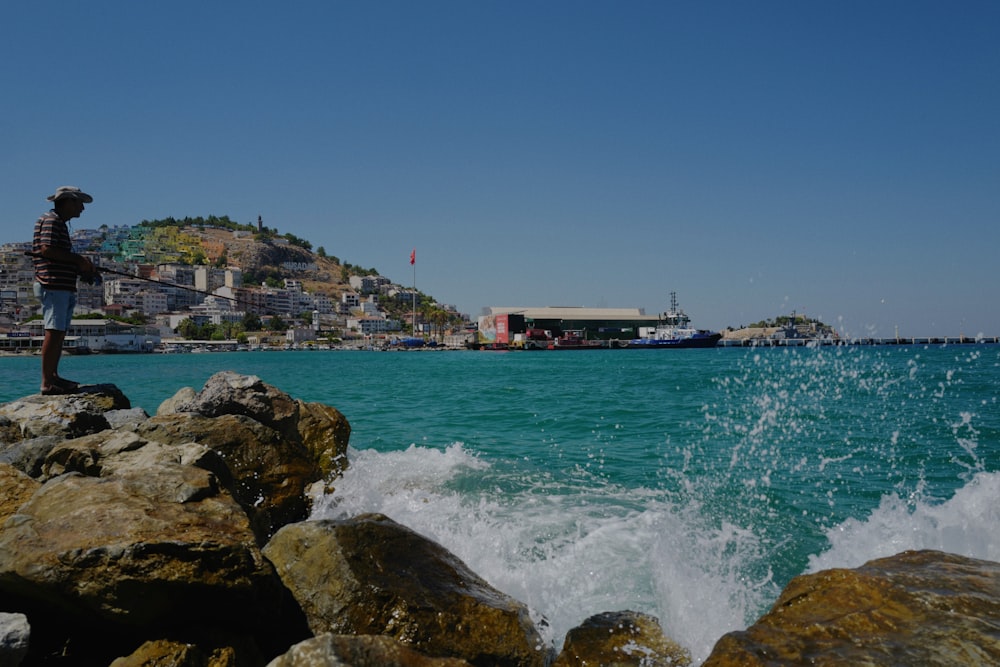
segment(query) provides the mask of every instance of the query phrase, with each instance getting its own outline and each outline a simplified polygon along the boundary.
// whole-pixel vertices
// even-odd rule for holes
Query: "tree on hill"
[[[769,319],[762,320],[758,322],[750,324],[748,328],[782,328],[792,326],[815,325],[817,328],[826,329],[832,328],[815,318],[809,318],[803,315],[793,314],[795,315],[782,315]]]
[[[307,250],[311,250],[312,246],[310,242],[306,240],[296,236],[290,233],[286,233],[284,237],[291,244],[303,248]]]
[[[228,229],[236,231],[255,231],[255,226],[248,224],[241,224],[232,220],[225,215],[221,216],[210,215],[206,218],[201,216],[195,217],[187,217],[180,219],[171,217],[155,220],[142,220],[138,226],[154,228],[170,226],[175,227],[183,227],[190,226],[203,228],[208,227]]]

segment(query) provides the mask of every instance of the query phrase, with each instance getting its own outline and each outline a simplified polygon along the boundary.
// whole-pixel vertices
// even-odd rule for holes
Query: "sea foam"
[[[333,493],[317,500],[312,518],[343,518],[367,512],[380,512],[443,545],[495,587],[527,605],[544,639],[558,651],[565,633],[595,613],[628,609],[658,616],[666,634],[691,650],[695,660],[703,660],[721,634],[741,628],[778,593],[766,566],[755,580],[746,573],[767,558],[766,547],[752,531],[727,522],[720,525],[706,518],[697,502],[678,506],[656,491],[614,486],[581,472],[571,481],[555,479],[543,471],[504,470],[500,463],[487,464],[456,443],[443,450],[414,446],[402,451],[350,450],[351,465]]]
[[[872,559],[890,556],[906,550],[933,549],[986,560],[1000,561],[1000,505],[996,502],[1000,495],[1000,473],[981,472],[975,475],[946,502],[938,502],[922,499],[918,493],[907,499],[894,494],[885,495],[876,509],[867,517],[861,520],[850,518],[829,529],[826,534],[830,545],[829,550],[809,558],[809,571],[839,567],[856,567]]]

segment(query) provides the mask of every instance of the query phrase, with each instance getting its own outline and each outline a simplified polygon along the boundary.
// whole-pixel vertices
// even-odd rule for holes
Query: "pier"
[[[808,347],[831,346],[874,346],[897,345],[965,345],[996,344],[1000,343],[1000,336],[956,337],[906,337],[897,336],[889,338],[865,337],[849,338],[723,338],[718,342],[717,347]]]

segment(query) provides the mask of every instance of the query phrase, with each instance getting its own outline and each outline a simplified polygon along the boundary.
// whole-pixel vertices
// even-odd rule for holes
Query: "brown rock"
[[[54,447],[65,440],[65,435],[48,435],[6,443],[0,443],[0,462],[7,463],[33,478],[39,478],[42,474],[42,469],[45,459]]]
[[[0,444],[19,442],[23,437],[19,424],[13,421],[9,418],[5,416],[0,416]]]
[[[435,658],[426,656],[386,636],[350,636],[325,633],[317,637],[296,644],[288,652],[269,663],[269,667],[472,667],[467,661],[456,658]]]
[[[286,526],[274,536],[263,550],[304,611],[314,634],[325,633],[390,636],[428,656],[460,657],[476,665],[544,665],[548,654],[523,605],[491,587],[441,546],[381,515],[364,515],[345,521],[312,521]]]
[[[197,646],[189,643],[166,640],[147,641],[129,656],[118,658],[111,662],[110,667],[238,667],[235,652],[230,649],[217,649],[209,653]]]
[[[691,664],[690,653],[665,636],[656,617],[636,612],[624,611],[599,614],[587,619],[584,623],[568,632],[561,652],[551,667],[584,667],[589,665],[607,667],[685,667]]]
[[[209,472],[189,465],[167,470],[151,470],[144,477],[126,476],[105,479],[68,474],[45,483],[0,530],[0,591],[46,601],[53,607],[133,625],[173,621],[176,613],[195,619],[224,609],[247,623],[262,615],[257,587],[266,590],[273,572],[258,551],[243,510],[226,493],[220,493]],[[204,499],[181,502],[161,492],[187,486]]]
[[[719,640],[703,667],[743,667],[789,665],[927,665],[959,667],[1000,664],[1000,564],[933,551],[912,551],[869,562],[857,569],[835,569],[797,577],[790,582],[771,610],[745,631],[729,633]]]
[[[16,513],[20,506],[24,504],[41,485],[37,482],[9,464],[0,463],[0,526],[10,516]]]
[[[130,409],[130,402],[115,385],[95,385],[81,390],[77,393],[57,396],[34,395],[0,405],[0,419],[7,425],[3,428],[4,438],[10,438],[14,424],[20,433],[20,439],[28,439],[46,435],[57,435],[68,438],[94,433],[107,429],[109,424],[103,413],[113,410]]]
[[[106,664],[115,656],[127,654],[145,639],[169,635],[202,639],[213,628],[226,628],[231,634],[249,636],[242,642],[271,657],[305,636],[305,622],[259,549],[245,513],[209,470],[163,458],[150,468],[131,468],[113,456],[95,463],[106,472],[116,467],[124,472],[108,477],[89,477],[70,472],[47,481],[0,526],[0,598],[4,605],[28,615],[40,638],[32,641],[32,651],[62,654],[62,664]],[[186,449],[195,457],[202,446],[169,447],[156,443],[148,445],[166,455]],[[135,448],[118,453],[126,457],[139,453]]]
[[[191,401],[180,402],[173,407],[178,412],[194,412],[207,417],[216,417],[224,415],[243,415],[274,429],[286,437],[297,437],[297,427],[299,403],[285,392],[265,383],[255,376],[248,376],[229,371],[223,371],[212,375]]]
[[[200,443],[212,448],[225,462],[234,477],[233,494],[250,515],[254,531],[262,545],[280,526],[305,519],[309,510],[306,487],[321,478],[319,468],[298,438],[289,439],[273,429],[243,415],[227,415],[211,418],[192,413],[177,413],[156,416],[137,426],[135,432],[142,437],[167,444]]]
[[[197,393],[192,387],[183,387],[171,397],[162,402],[156,411],[156,415],[162,415],[173,414],[179,411],[178,407],[185,405],[196,399]]]
[[[331,480],[343,473],[348,466],[347,452],[351,431],[350,424],[341,412],[335,408],[323,404],[298,401],[299,405],[299,418],[297,428],[302,441],[318,466],[324,479]]]
[[[144,439],[135,432],[125,431],[105,431],[100,433],[60,442],[49,454],[43,467],[43,480],[69,473],[79,473],[86,476],[107,477],[126,475],[143,482],[143,493],[175,502],[188,502],[199,499],[206,493],[216,495],[220,486],[232,491],[232,474],[217,452],[204,445],[192,442],[169,445]],[[212,474],[211,485],[195,485],[177,484],[173,477],[146,475],[147,470],[175,469],[179,466],[194,466]],[[167,489],[155,488],[161,479],[167,480]]]

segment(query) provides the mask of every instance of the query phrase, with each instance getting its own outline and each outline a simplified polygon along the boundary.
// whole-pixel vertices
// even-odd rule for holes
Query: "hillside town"
[[[193,351],[208,349],[292,349],[346,345],[358,347],[389,345],[414,336],[429,342],[461,345],[467,335],[462,324],[469,318],[410,287],[398,285],[375,271],[350,266],[290,234],[281,236],[258,220],[256,226],[234,224],[225,217],[192,220],[145,222],[135,225],[73,230],[74,249],[99,263],[102,280],[78,284],[76,316],[66,339],[68,353],[107,352]],[[32,290],[33,270],[30,241],[0,245],[0,352],[15,352],[36,349],[42,335],[39,303]]]

